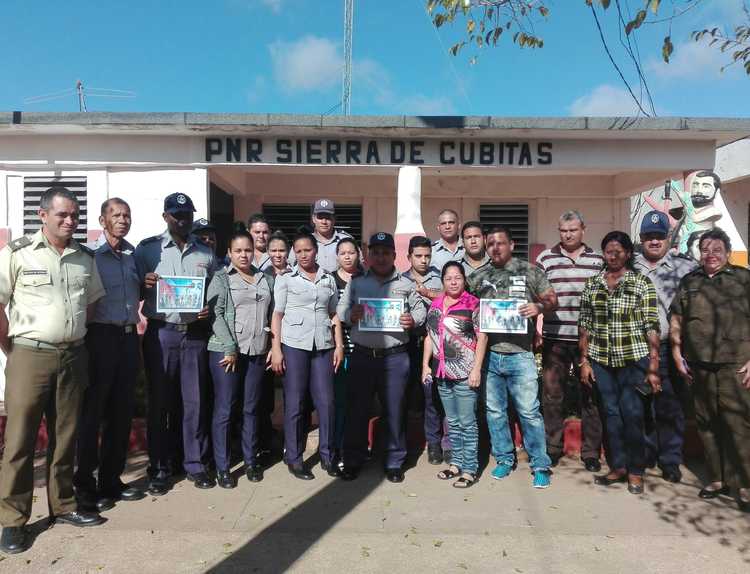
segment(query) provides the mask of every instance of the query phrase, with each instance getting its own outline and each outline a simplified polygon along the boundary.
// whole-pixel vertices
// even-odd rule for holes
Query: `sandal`
[[[471,487],[475,482],[475,477],[469,473],[464,473],[451,485],[455,488],[464,489]]]
[[[451,466],[447,469],[442,470],[437,473],[437,477],[441,480],[449,480],[459,475],[461,471],[456,467]]]

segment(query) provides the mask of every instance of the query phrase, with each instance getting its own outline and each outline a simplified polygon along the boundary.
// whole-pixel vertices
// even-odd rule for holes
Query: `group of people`
[[[369,429],[373,398],[379,396],[384,475],[392,483],[402,482],[407,454],[405,415],[417,395],[423,409],[428,462],[444,466],[436,476],[458,488],[470,488],[478,479],[479,414],[485,413],[495,463],[489,475],[500,481],[517,467],[512,424],[518,420],[535,488],[549,488],[553,468],[562,456],[568,375],[578,375],[583,442],[580,456],[587,471],[600,472],[603,449],[610,471],[593,477],[596,484],[626,483],[631,494],[643,493],[645,468],[658,464],[666,481],[681,481],[685,389],[691,384],[697,425],[706,453],[709,481],[698,495],[712,499],[736,487],[740,509],[750,510],[750,270],[729,264],[730,240],[718,227],[700,237],[700,262],[671,251],[669,219],[657,210],[646,215],[640,230],[641,253],[626,233],[614,230],[602,239],[600,254],[584,243],[585,223],[579,211],[568,211],[559,218],[560,243],[540,253],[534,264],[515,257],[512,230],[471,221],[461,224],[454,210],[439,213],[437,242],[415,235],[408,244],[409,271],[397,271],[395,239],[386,231],[371,235],[364,259],[358,242],[335,226],[335,203],[321,198],[312,207],[311,225],[289,241],[258,214],[232,232],[226,254],[215,254],[216,231],[207,220],[193,221],[195,208],[187,194],[173,193],[164,200],[165,231],[133,247],[127,240],[132,215],[126,201],[111,197],[100,206],[101,238],[89,247],[73,240],[81,211],[74,193],[54,186],[40,197],[41,230],[13,241],[0,252],[0,346],[7,355],[5,447],[0,475],[0,550],[22,553],[29,545],[26,529],[32,506],[34,440],[43,415],[48,428],[47,484],[51,519],[77,526],[95,526],[105,520],[98,512],[146,496],[144,490],[123,482],[141,353],[138,334],[139,306],[148,323],[141,344],[147,384],[148,494],[163,496],[182,473],[198,488],[237,487],[231,471],[232,418],[239,418],[244,475],[252,482],[264,480],[264,454],[270,448],[275,376],[283,379],[283,459],[294,478],[311,481],[315,475],[303,459],[313,408],[317,413],[321,471],[344,480],[355,480],[370,456]],[[160,280],[170,277],[206,277],[205,306],[197,312],[159,310],[156,297]],[[527,329],[482,328],[483,300],[515,300],[509,311],[525,319]],[[398,327],[382,330],[365,325],[363,299],[399,300]],[[534,352],[542,351],[541,389]]]

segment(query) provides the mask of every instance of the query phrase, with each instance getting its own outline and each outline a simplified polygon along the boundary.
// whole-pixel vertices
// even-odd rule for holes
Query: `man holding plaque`
[[[533,477],[532,485],[536,488],[549,487],[551,461],[546,451],[544,422],[539,408],[537,370],[532,348],[536,318],[539,314],[553,312],[557,307],[557,296],[543,271],[525,261],[512,257],[514,246],[510,229],[500,226],[489,229],[486,238],[486,248],[492,264],[479,269],[468,278],[469,290],[480,299],[480,330],[488,333],[490,352],[485,367],[487,420],[492,446],[492,453],[498,465],[492,472],[492,477],[499,480],[508,476],[513,469],[515,448],[508,423],[508,395],[512,399],[522,428],[524,446],[529,456]]]
[[[344,471],[341,478],[354,481],[367,458],[368,424],[373,392],[378,393],[383,413],[381,421],[385,431],[385,472],[387,480],[395,483],[402,482],[404,478],[402,467],[407,454],[404,421],[406,394],[409,372],[409,356],[408,351],[409,331],[424,324],[426,314],[425,301],[415,292],[414,283],[403,277],[395,268],[395,243],[392,234],[380,232],[370,238],[368,256],[369,270],[353,278],[344,291],[337,308],[337,314],[342,321],[352,326],[351,337],[354,344],[351,367],[351,381],[347,388],[347,416],[343,452]]]
[[[207,342],[209,334],[208,309],[204,304],[205,281],[210,280],[216,265],[216,259],[212,249],[191,234],[194,207],[190,198],[184,193],[173,193],[165,198],[163,217],[167,225],[165,233],[143,240],[136,249],[135,256],[144,291],[143,313],[149,320],[143,343],[145,370],[149,382],[148,409],[149,493],[156,496],[165,494],[169,487],[169,477],[183,466],[188,478],[199,488],[210,488],[216,485],[203,466],[208,456],[208,416],[206,395],[208,387]],[[177,420],[181,411],[183,420]]]

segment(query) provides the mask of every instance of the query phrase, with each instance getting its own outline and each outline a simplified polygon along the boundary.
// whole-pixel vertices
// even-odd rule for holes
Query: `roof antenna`
[[[26,105],[34,105],[53,100],[68,98],[72,96],[76,97],[79,109],[79,112],[88,112],[87,99],[93,97],[100,97],[112,99],[131,99],[136,97],[136,93],[129,90],[125,90],[98,88],[84,88],[83,80],[78,79],[75,88],[70,88],[48,94],[27,98],[22,101]]]

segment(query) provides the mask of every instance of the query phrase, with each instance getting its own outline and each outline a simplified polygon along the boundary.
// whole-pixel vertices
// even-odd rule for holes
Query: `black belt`
[[[88,326],[89,331],[93,328],[102,328],[111,330],[115,330],[120,333],[127,334],[137,333],[137,325],[133,324],[124,325],[120,325],[101,323],[90,323]]]
[[[158,329],[164,328],[164,329],[182,332],[197,333],[204,333],[208,332],[208,326],[204,322],[199,320],[188,324],[183,324],[171,323],[155,319],[148,319],[148,327],[152,327]]]
[[[407,352],[408,348],[408,344],[404,344],[389,348],[371,348],[355,344],[354,347],[354,351],[373,358],[383,358],[398,353]]]

